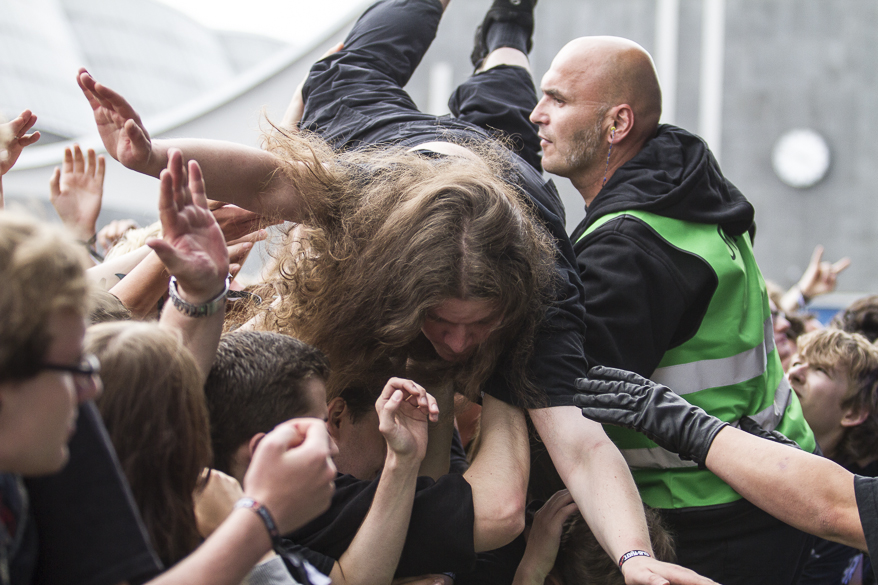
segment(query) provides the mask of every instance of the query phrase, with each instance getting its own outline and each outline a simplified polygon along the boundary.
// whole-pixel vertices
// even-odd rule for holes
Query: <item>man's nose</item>
[[[541,108],[543,102],[542,98],[531,113],[529,117],[530,121],[535,124],[542,124],[544,120],[544,115]]]
[[[461,353],[467,349],[469,336],[465,326],[461,325],[450,328],[446,334],[445,342],[451,350],[457,353]]]

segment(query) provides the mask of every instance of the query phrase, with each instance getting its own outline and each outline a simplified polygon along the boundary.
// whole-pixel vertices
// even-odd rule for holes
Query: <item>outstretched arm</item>
[[[234,204],[264,216],[277,216],[290,221],[300,221],[303,216],[303,209],[298,192],[281,170],[282,163],[272,154],[259,149],[228,142],[190,139],[152,140],[136,111],[121,95],[99,83],[84,69],[80,69],[77,80],[93,111],[97,127],[108,153],[126,167],[157,178],[168,165],[170,149],[182,150],[184,163],[197,159],[210,189],[212,199]]]
[[[628,467],[620,452],[597,423],[583,420],[579,409],[571,406],[547,408],[529,411],[535,426],[546,446],[559,474],[573,496],[583,517],[606,552],[617,562],[629,551],[640,550],[653,554],[641,500]],[[682,585],[700,585],[714,582],[687,569],[644,556],[628,559],[621,567],[626,584],[663,585],[670,583]]]
[[[866,543],[855,496],[853,474],[828,459],[757,437],[734,427],[725,427],[715,437],[706,458],[707,467],[749,501],[779,519],[803,531],[866,551]]]
[[[575,398],[585,416],[603,423],[624,426],[644,433],[663,447],[703,464],[747,499],[777,518],[806,532],[862,549],[866,546],[855,497],[853,475],[831,461],[779,443],[761,438],[726,424],[686,401],[668,388],[629,372],[596,366],[589,374],[589,378],[576,381],[578,388],[584,392]],[[756,425],[742,419],[742,426],[771,436]]]
[[[481,434],[479,450],[464,477],[471,486],[475,516],[474,531],[474,545],[476,552],[493,550],[509,543],[523,531],[525,523],[524,516],[529,469],[529,446],[527,430],[523,411],[486,394],[483,399],[481,417]]]
[[[335,468],[330,459],[329,438],[322,422],[315,419],[296,419],[282,424],[263,438],[258,447],[244,480],[244,493],[264,506],[273,517],[281,533],[297,529],[326,510],[329,506],[334,487]],[[272,543],[265,526],[259,516],[252,511],[243,508],[234,510],[212,535],[194,552],[168,571],[151,581],[148,585],[235,585],[239,584],[263,555],[271,550]]]
[[[334,566],[330,575],[334,585],[347,584],[390,583],[396,570],[405,540],[414,500],[418,468],[426,452],[427,442],[427,423],[438,421],[439,411],[435,401],[421,386],[409,380],[390,378],[376,404],[379,417],[379,428],[387,443],[387,457],[370,510],[349,547]]]
[[[161,173],[161,184],[159,212],[163,230],[163,239],[152,239],[147,242],[176,281],[176,290],[180,299],[192,306],[201,307],[222,295],[222,301],[213,313],[201,316],[189,316],[173,302],[166,303],[160,321],[161,326],[178,330],[182,335],[184,344],[193,352],[204,380],[213,361],[222,331],[224,312],[224,299],[227,288],[226,280],[229,273],[229,258],[223,234],[207,206],[203,179],[197,162],[189,161],[188,170],[184,168],[181,152],[172,149],[169,154],[168,168]]]

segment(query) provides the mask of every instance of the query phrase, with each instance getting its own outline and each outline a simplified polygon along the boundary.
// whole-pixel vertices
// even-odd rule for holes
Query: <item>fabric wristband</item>
[[[632,558],[641,556],[652,557],[647,551],[639,550],[632,550],[622,555],[619,561],[619,567],[621,568],[624,563]]]
[[[252,510],[261,518],[267,530],[272,542],[272,548],[277,549],[281,543],[281,536],[274,520],[267,508],[252,498],[248,497],[242,497],[234,504],[234,509],[245,508]]]

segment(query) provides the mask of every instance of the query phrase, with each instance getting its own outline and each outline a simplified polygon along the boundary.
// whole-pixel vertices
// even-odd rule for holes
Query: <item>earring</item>
[[[607,164],[606,162],[605,174],[602,183],[602,187],[604,186],[607,180],[607,176],[610,159],[610,157],[615,136],[615,130],[616,130],[615,126],[611,126],[611,134],[610,147],[608,151]]]

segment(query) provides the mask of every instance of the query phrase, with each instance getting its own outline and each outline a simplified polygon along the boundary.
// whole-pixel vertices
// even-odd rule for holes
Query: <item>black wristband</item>
[[[624,563],[632,558],[641,556],[652,557],[647,551],[639,550],[632,550],[622,555],[619,561],[619,567],[621,568]]]
[[[248,497],[243,497],[234,504],[234,509],[245,508],[253,510],[262,520],[267,530],[272,542],[272,548],[276,551],[281,543],[281,536],[274,520],[267,508],[252,498]]]

